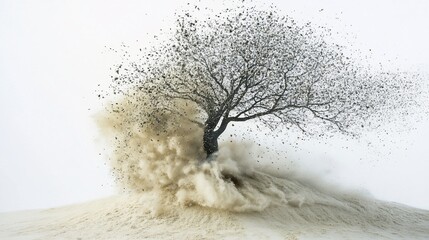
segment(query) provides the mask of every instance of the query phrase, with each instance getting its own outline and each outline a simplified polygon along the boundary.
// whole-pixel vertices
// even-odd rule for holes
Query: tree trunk
[[[215,133],[213,129],[207,128],[204,129],[203,142],[203,146],[205,151],[207,155],[207,159],[214,153],[218,151],[218,139],[219,135]]]
[[[220,135],[224,132],[227,126],[229,121],[224,119],[222,121],[218,129],[215,131],[216,126],[217,126],[220,119],[220,117],[216,117],[218,118],[208,118],[208,119],[205,124],[203,139],[203,143],[204,151],[206,152],[207,156],[206,160],[209,161],[213,160],[212,155],[219,150],[218,143],[218,139]]]

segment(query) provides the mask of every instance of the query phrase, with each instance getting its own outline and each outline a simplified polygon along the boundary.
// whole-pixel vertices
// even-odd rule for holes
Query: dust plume
[[[220,150],[216,157],[216,161],[202,161],[206,158],[202,143],[202,129],[191,120],[198,118],[197,108],[191,104],[183,101],[174,102],[175,108],[186,117],[151,107],[150,99],[135,93],[111,105],[108,110],[97,119],[103,134],[109,139],[113,140],[109,143],[112,147],[111,165],[118,182],[123,188],[138,192],[150,192],[156,195],[160,205],[173,203],[183,206],[199,205],[206,207],[236,211],[260,211],[273,204],[288,203],[284,192],[273,182],[254,170],[251,163],[247,160],[249,147],[244,144],[237,143],[221,144]]]

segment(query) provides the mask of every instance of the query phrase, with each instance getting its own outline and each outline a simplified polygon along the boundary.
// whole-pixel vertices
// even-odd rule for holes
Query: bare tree
[[[145,54],[143,60],[131,62],[126,69],[120,64],[116,71],[115,82],[120,85],[133,85],[135,90],[142,92],[151,97],[151,102],[161,111],[167,111],[185,115],[177,111],[171,103],[178,99],[196,104],[202,113],[200,119],[188,119],[204,129],[203,143],[204,149],[208,156],[218,151],[218,138],[231,122],[241,122],[257,118],[268,127],[274,128],[279,125],[290,127],[294,126],[304,131],[312,131],[314,126],[346,132],[362,125],[367,118],[383,112],[382,110],[392,106],[392,92],[401,92],[385,75],[373,76],[363,71],[344,54],[340,46],[326,42],[324,38],[326,31],[315,30],[310,24],[301,26],[272,9],[268,10],[258,10],[253,7],[242,6],[203,18],[193,17],[194,12],[188,10],[177,16],[177,23],[173,38]]]

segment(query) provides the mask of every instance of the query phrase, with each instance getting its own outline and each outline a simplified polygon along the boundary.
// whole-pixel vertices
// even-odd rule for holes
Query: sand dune
[[[249,210],[240,212],[204,207],[196,205],[184,206],[178,203],[169,205],[156,205],[158,195],[154,192],[121,195],[81,204],[59,208],[0,214],[0,239],[7,239],[429,239],[429,211],[416,209],[397,204],[343,194],[326,193],[313,187],[305,185],[292,179],[274,177],[261,172],[256,171],[252,174],[244,177],[242,181],[257,183],[270,181],[283,192],[286,201],[273,203],[262,211]]]

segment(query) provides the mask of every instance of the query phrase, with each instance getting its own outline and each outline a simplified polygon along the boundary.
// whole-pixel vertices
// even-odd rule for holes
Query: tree
[[[144,60],[130,62],[127,68],[120,64],[116,71],[115,82],[120,85],[132,85],[134,89],[150,97],[151,103],[161,111],[173,112],[186,118],[186,116],[175,109],[173,101],[180,100],[195,104],[201,112],[199,119],[188,119],[204,129],[203,142],[204,149],[208,156],[218,151],[218,139],[231,122],[242,122],[257,118],[268,127],[274,128],[280,125],[288,127],[295,126],[305,132],[312,132],[321,126],[328,129],[349,132],[363,126],[368,118],[379,114],[401,101],[389,101],[395,93],[399,93],[397,81],[391,81],[392,76],[388,74],[374,76],[363,70],[343,53],[342,47],[328,43],[325,39],[327,31],[313,28],[310,24],[300,26],[292,20],[281,15],[272,8],[268,10],[259,10],[254,7],[241,6],[218,14],[210,15],[204,19],[193,16],[194,12],[186,11],[177,16],[176,29],[172,38],[144,54]]]

